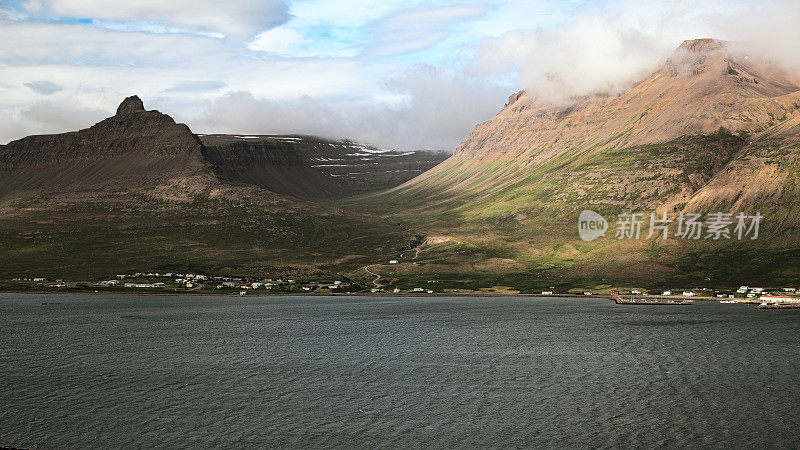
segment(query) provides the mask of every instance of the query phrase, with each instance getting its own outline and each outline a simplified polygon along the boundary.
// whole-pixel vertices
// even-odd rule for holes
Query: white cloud
[[[308,43],[309,39],[304,37],[301,33],[287,27],[279,27],[259,34],[248,47],[253,50],[260,51],[264,51],[280,55],[289,55],[298,48]]]
[[[615,92],[620,91],[650,72],[664,55],[677,46],[682,40],[660,39],[653,36],[643,24],[626,23],[624,27],[617,26],[618,17],[592,17],[581,19],[567,27],[559,27],[531,32],[522,31],[510,32],[497,39],[482,44],[479,54],[480,60],[489,64],[506,63],[513,67],[519,67],[521,80],[532,95],[560,104],[573,96],[579,96],[601,92]],[[501,70],[508,70],[508,66],[501,66]]]
[[[648,72],[684,39],[704,37],[744,40],[790,66],[800,67],[800,3],[786,0],[759,2],[709,0],[653,1],[645,8],[632,0],[581,1],[531,0],[486,0],[485,4],[414,0],[377,2],[360,0],[344,3],[336,0],[294,0],[287,15],[283,2],[157,2],[150,0],[117,4],[98,0],[43,0],[24,4],[28,10],[0,5],[0,143],[32,133],[66,131],[87,126],[110,114],[125,95],[139,94],[148,108],[156,108],[188,123],[197,132],[310,133],[358,139],[384,146],[451,149],[480,121],[488,119],[501,107],[508,95],[526,85],[534,93],[560,101],[570,96],[623,88]],[[89,24],[59,21],[59,16],[91,19]],[[221,33],[242,39],[223,39],[212,37]],[[435,64],[439,69],[418,66],[419,62]]]
[[[395,95],[382,96],[389,102],[357,100],[320,100],[307,96],[292,100],[275,101],[258,99],[248,92],[232,92],[216,101],[200,116],[186,118],[187,123],[200,132],[314,134],[331,137],[352,139],[381,146],[402,149],[439,149],[452,151],[475,124],[488,119],[499,110],[508,92],[508,87],[486,85],[480,80],[452,76],[430,67],[421,67],[389,81],[387,91]]]
[[[57,84],[49,81],[43,80],[38,81],[34,81],[25,83],[23,84],[28,87],[38,94],[45,95],[50,95],[62,90],[63,88]]]
[[[5,142],[33,134],[57,133],[67,130],[76,130],[88,127],[110,115],[107,110],[92,104],[85,98],[71,96],[73,101],[35,101],[15,113],[13,112],[0,110],[0,142]]]
[[[308,35],[313,34],[312,30],[293,29],[289,24],[260,33],[247,47],[251,50],[261,52],[267,52],[271,54],[287,57],[291,56],[301,58],[316,57],[337,58],[357,56],[358,52],[349,41],[343,37],[330,36],[323,40],[319,39],[313,39]]]
[[[358,27],[385,16],[395,10],[419,4],[420,0],[411,0],[399,2],[367,0],[349,0],[344,7],[341,0],[306,0],[304,1],[293,1],[290,5],[290,14],[307,25],[314,26],[329,24],[338,27]]]
[[[789,68],[800,65],[800,29],[796,25],[800,20],[800,4],[787,0],[777,0],[757,3],[714,0],[695,0],[651,2],[646,9],[633,0],[608,1],[602,9],[592,9],[567,24],[531,30],[510,31],[497,38],[486,40],[480,45],[475,70],[481,72],[494,71],[501,74],[516,69],[524,86],[536,97],[556,103],[567,102],[571,97],[603,92],[619,92],[651,73],[683,40],[710,37],[734,41],[746,41],[765,55],[783,63]]]
[[[220,81],[212,80],[204,81],[206,80],[190,80],[188,81],[181,81],[177,83],[172,87],[164,90],[161,92],[168,93],[182,92],[193,93],[212,91],[216,91],[226,86],[226,83]]]
[[[30,13],[40,15],[46,14],[51,16],[103,20],[126,23],[137,22],[159,22],[180,28],[208,32],[220,32],[226,35],[242,38],[249,38],[261,31],[271,28],[288,20],[288,5],[282,0],[228,0],[224,2],[213,0],[146,0],[124,1],[102,0],[36,0],[23,2],[23,8]]]
[[[32,104],[21,111],[20,116],[21,122],[35,124],[38,132],[49,133],[58,132],[64,129],[75,130],[85,128],[107,117],[108,113],[104,110],[78,105],[73,105],[47,101],[43,102],[37,102]]]
[[[157,34],[142,32],[124,32],[99,28],[84,24],[67,24],[15,21],[0,23],[0,41],[9,44],[0,46],[0,60],[10,65],[55,64],[59,63],[81,66],[160,66],[165,68],[202,63],[213,63],[221,56],[227,61],[243,54],[240,48],[220,40],[206,37],[178,34]]]
[[[723,38],[740,42],[743,47],[771,59],[796,76],[800,76],[800,18],[800,2],[788,0],[769,0],[750,5],[750,7],[735,11],[728,10],[713,17],[714,27]]]
[[[31,134],[30,128],[28,127],[14,116],[10,111],[0,110],[0,143],[6,143],[11,140],[23,137],[27,135]]]
[[[455,24],[463,21],[477,18],[491,9],[489,5],[477,3],[455,3],[446,5],[430,6],[423,6],[401,10],[393,13],[369,25],[369,40],[363,46],[367,53],[379,56],[387,56],[411,53],[425,49],[449,37],[452,33],[451,27]]]

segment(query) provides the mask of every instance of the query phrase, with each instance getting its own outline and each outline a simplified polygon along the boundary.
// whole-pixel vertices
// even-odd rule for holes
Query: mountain
[[[511,284],[531,288],[632,283],[639,286],[800,282],[800,255],[798,166],[800,150],[800,83],[767,60],[738,51],[733,45],[711,38],[683,42],[655,73],[618,95],[602,94],[578,98],[565,105],[552,105],[519,91],[492,120],[478,124],[444,163],[404,184],[386,192],[358,197],[344,203],[350,207],[378,211],[431,238],[412,261],[383,269],[393,276],[418,281],[433,273],[474,284]],[[648,218],[652,212],[675,219],[681,212],[707,214],[715,211],[765,215],[758,241],[662,239],[613,239],[618,214],[637,212]],[[597,212],[610,221],[608,236],[588,243],[578,238],[578,214],[586,208]]]
[[[506,107],[493,119],[477,126],[455,151],[457,155],[482,156],[510,153],[515,156],[520,153],[534,159],[551,157],[576,147],[593,145],[623,147],[664,142],[683,136],[716,132],[721,126],[733,131],[759,132],[772,125],[790,110],[797,99],[797,83],[789,78],[776,66],[748,55],[738,55],[724,42],[711,39],[684,41],[659,69],[646,79],[620,95],[599,95],[577,99],[568,105],[556,106],[530,98],[525,91],[512,95]]]
[[[208,146],[186,126],[157,111],[147,111],[139,98],[134,96],[123,100],[115,115],[85,130],[61,134],[27,137],[0,147],[0,279],[16,276],[46,276],[70,279],[96,278],[132,271],[198,271],[244,275],[264,275],[332,273],[359,268],[370,262],[391,258],[414,239],[408,232],[385,220],[323,204],[310,202],[263,188],[280,185],[269,180],[267,169],[252,177],[244,170],[259,157],[272,156],[270,145],[253,148],[220,145],[224,137],[214,138],[217,144]],[[306,166],[299,174],[313,173],[309,158],[285,147],[280,158],[293,158]],[[281,182],[302,184],[305,180],[297,175]],[[333,193],[317,191],[316,196],[323,197]],[[384,186],[388,178],[374,182]]]
[[[313,136],[293,135],[282,136],[266,135],[231,135],[209,134],[200,136],[204,146],[203,153],[217,175],[230,181],[255,185],[271,191],[309,200],[321,200],[371,192],[390,188],[401,184],[442,162],[448,155],[442,152],[385,150],[344,140],[329,140]]]
[[[3,182],[0,186],[0,200],[16,195],[65,189],[103,189],[111,186],[136,185],[160,181],[167,177],[188,176],[199,171],[204,164],[200,150],[203,145],[185,124],[175,124],[172,118],[157,111],[145,111],[141,100],[135,96],[124,99],[115,115],[87,129],[63,134],[31,136],[0,146],[0,172]]]
[[[378,273],[384,282],[415,288],[435,281],[437,289],[473,289],[503,286],[528,292],[606,287],[736,286],[740,284],[797,284],[800,277],[800,83],[771,62],[715,39],[685,41],[655,72],[623,93],[577,97],[567,104],[549,104],[522,91],[513,95],[495,118],[477,125],[449,158],[413,179],[407,178],[436,164],[444,156],[421,152],[396,152],[306,136],[268,136],[196,135],[161,112],[145,110],[140,98],[126,98],[114,116],[80,132],[23,138],[0,148],[0,278],[18,275],[73,277],[98,277],[125,271],[159,270],[261,275],[339,273],[370,284]],[[641,239],[615,238],[626,214],[657,215],[677,223],[679,215],[700,214],[704,221],[715,212],[764,216],[758,239],[686,239],[673,237],[647,236],[648,223],[643,223]],[[583,210],[592,210],[610,222],[604,237],[581,240],[577,221]],[[380,264],[398,258],[398,264]]]

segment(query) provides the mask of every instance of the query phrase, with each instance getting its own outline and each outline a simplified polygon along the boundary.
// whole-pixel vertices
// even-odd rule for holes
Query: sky
[[[561,104],[578,95],[620,91],[646,76],[685,39],[708,37],[744,42],[795,71],[800,65],[800,2],[793,0],[740,1],[736,0],[561,0],[488,0],[460,2],[428,0],[261,0],[132,0],[125,2],[105,0],[0,0],[0,144],[31,134],[62,132],[84,128],[112,114],[124,96],[138,94],[148,109],[158,109],[189,125],[195,133],[308,134],[350,139],[387,148],[453,150],[477,123],[490,119],[514,92],[525,89],[538,98]]]

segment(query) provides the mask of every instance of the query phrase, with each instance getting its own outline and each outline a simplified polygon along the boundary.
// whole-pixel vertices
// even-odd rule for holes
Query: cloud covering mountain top
[[[645,6],[629,0],[584,1],[522,0],[373,2],[360,0],[344,3],[332,0],[258,1],[152,1],[120,3],[97,0],[0,1],[0,136],[0,143],[34,133],[59,132],[87,126],[112,112],[121,99],[133,93],[200,132],[313,133],[335,138],[346,137],[392,148],[435,148],[452,150],[476,123],[491,118],[502,106],[509,94],[523,88],[540,98],[562,103],[577,95],[621,91],[650,72],[685,39],[708,37],[744,42],[754,53],[777,60],[793,71],[800,66],[800,4],[787,0],[761,2],[696,0],[650,2]]]

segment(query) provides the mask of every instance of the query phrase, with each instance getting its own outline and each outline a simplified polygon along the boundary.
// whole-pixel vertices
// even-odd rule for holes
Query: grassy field
[[[412,237],[394,223],[305,202],[280,198],[259,190],[244,188],[227,188],[231,195],[211,198],[207,192],[197,194],[189,202],[170,201],[130,192],[106,193],[100,196],[93,192],[52,195],[15,200],[4,204],[0,222],[0,278],[16,276],[44,276],[71,279],[93,279],[115,274],[142,271],[179,271],[239,275],[265,275],[331,273],[351,270],[377,260],[387,260],[397,254]]]
[[[619,148],[580,144],[565,153],[538,161],[533,157],[453,157],[420,177],[396,189],[337,201],[333,204],[312,203],[277,195],[263,189],[216,180],[201,167],[168,182],[164,177],[142,184],[126,171],[125,183],[106,181],[101,186],[69,187],[51,193],[32,192],[0,202],[0,278],[43,276],[74,280],[97,279],[120,273],[147,271],[199,272],[218,275],[311,277],[337,274],[349,277],[365,287],[372,287],[375,276],[364,270],[369,264],[385,286],[467,292],[490,291],[537,293],[543,291],[598,290],[611,286],[637,288],[795,284],[800,282],[800,232],[794,225],[798,219],[797,148],[780,141],[748,147],[745,138],[722,130],[709,135],[688,136],[664,144]],[[721,210],[760,211],[766,217],[759,241],[688,242],[676,239],[614,240],[617,214],[626,211],[675,213],[692,203],[700,213]],[[781,189],[747,199],[741,192],[701,195],[735,163],[754,165],[762,170],[767,167]],[[590,242],[579,240],[576,219],[583,209],[595,210],[610,221],[606,237]],[[411,249],[418,235],[424,236],[420,247]],[[748,195],[758,188],[741,182]]]
[[[795,200],[762,198],[752,202],[735,204],[722,198],[693,211],[704,213],[722,211],[762,212],[765,217],[759,241],[688,241],[680,239],[647,239],[650,212],[677,214],[705,186],[744,150],[747,140],[723,129],[710,135],[688,136],[663,144],[621,148],[576,148],[538,164],[527,164],[517,158],[468,158],[456,156],[414,181],[392,191],[358,197],[343,202],[344,207],[373,211],[436,240],[422,247],[417,259],[401,261],[397,266],[382,266],[381,273],[403,285],[419,285],[435,279],[449,289],[472,289],[496,285],[510,286],[525,293],[574,286],[589,289],[608,284],[654,288],[670,286],[710,286],[731,287],[741,284],[790,284],[800,282],[800,257],[796,257],[800,235],[781,221],[796,204]],[[591,242],[580,241],[577,231],[577,217],[583,209],[595,210],[611,222],[605,237]],[[645,219],[640,240],[615,240],[616,216],[624,211],[642,213]]]

